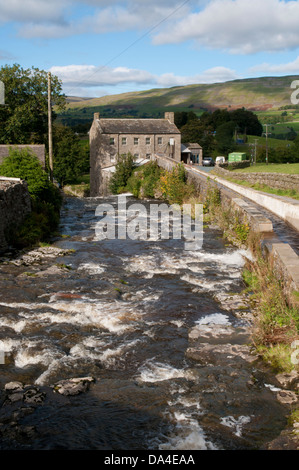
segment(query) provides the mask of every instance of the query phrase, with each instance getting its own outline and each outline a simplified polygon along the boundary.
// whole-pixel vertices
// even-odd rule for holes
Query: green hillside
[[[59,121],[69,125],[76,125],[90,122],[94,112],[98,111],[105,117],[159,117],[166,111],[193,111],[199,115],[205,110],[213,110],[219,108],[235,109],[241,107],[258,112],[270,112],[280,107],[290,105],[291,94],[293,90],[290,88],[291,82],[299,77],[293,76],[283,77],[265,77],[230,81],[225,83],[207,84],[200,84],[162,89],[155,89],[139,92],[135,92],[90,99],[79,99],[70,98],[66,110],[59,115]]]

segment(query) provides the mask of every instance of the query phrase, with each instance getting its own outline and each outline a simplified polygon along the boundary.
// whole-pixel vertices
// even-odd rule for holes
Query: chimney
[[[94,113],[94,120],[100,119],[100,114],[101,113],[98,112]]]
[[[165,112],[165,119],[166,119],[172,123],[174,124],[174,112]]]

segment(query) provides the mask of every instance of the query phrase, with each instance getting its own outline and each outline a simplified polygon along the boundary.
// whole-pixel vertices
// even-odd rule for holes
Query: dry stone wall
[[[31,210],[31,201],[26,182],[16,178],[4,178],[0,177],[0,252],[8,248],[9,237],[17,227],[21,224],[25,217]]]
[[[214,172],[221,176],[228,176],[228,177],[246,181],[253,184],[260,183],[276,189],[290,190],[291,189],[299,191],[299,175],[294,175],[270,173],[236,173],[223,169],[225,168],[215,167]]]

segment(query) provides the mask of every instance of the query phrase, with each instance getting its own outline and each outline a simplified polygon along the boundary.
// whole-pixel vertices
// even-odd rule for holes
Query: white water
[[[269,390],[273,397],[270,386],[248,392],[247,384],[255,370],[247,370],[247,365],[233,360],[232,356],[224,360],[219,353],[219,364],[206,361],[207,365],[187,356],[188,349],[203,344],[228,343],[233,335],[236,342],[236,327],[241,324],[226,307],[222,308],[220,296],[240,289],[241,273],[248,252],[230,247],[225,249],[221,241],[213,240],[213,233],[209,235],[209,249],[192,252],[183,251],[181,241],[133,242],[96,242],[91,229],[85,225],[95,226],[95,222],[89,210],[87,222],[82,219],[79,206],[80,225],[73,234],[72,214],[68,213],[69,222],[66,233],[72,236],[60,243],[64,247],[75,248],[74,253],[65,259],[47,259],[48,267],[55,266],[58,261],[73,267],[68,271],[40,271],[44,266],[30,267],[30,271],[44,273],[31,278],[15,277],[15,270],[10,278],[9,290],[2,289],[0,297],[0,325],[6,335],[0,338],[0,351],[4,351],[10,361],[10,380],[16,380],[20,372],[24,378],[27,372],[37,386],[50,385],[60,378],[95,375],[98,380],[91,395],[109,404],[107,410],[100,407],[99,418],[100,428],[115,426],[115,435],[125,438],[132,433],[128,446],[135,446],[138,422],[136,417],[140,411],[143,419],[150,419],[152,414],[167,424],[162,430],[155,424],[147,441],[140,440],[144,446],[164,450],[208,450],[225,448],[233,442],[237,449],[255,419],[263,435],[271,430],[277,415],[276,409],[265,417],[262,403],[267,403],[267,410],[271,410],[268,395],[260,396]],[[223,429],[229,436],[229,440],[222,440]],[[251,404],[247,402],[249,393],[254,393]],[[125,412],[133,409],[127,423]],[[18,295],[22,288],[25,294],[18,300]],[[115,421],[118,412],[123,417]],[[115,446],[122,445],[116,438]],[[65,424],[61,419],[62,432]],[[246,411],[252,406],[252,413]]]

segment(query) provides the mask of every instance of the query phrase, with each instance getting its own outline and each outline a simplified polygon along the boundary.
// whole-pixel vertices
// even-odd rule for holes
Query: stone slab
[[[299,257],[291,247],[290,245],[282,243],[274,243],[272,246],[272,255],[278,259],[281,265],[285,270],[291,280],[292,280],[294,289],[299,291]]]
[[[267,218],[256,208],[240,198],[235,198],[231,200],[235,206],[243,211],[248,217],[254,231],[259,232],[273,232],[273,226],[272,221]]]

